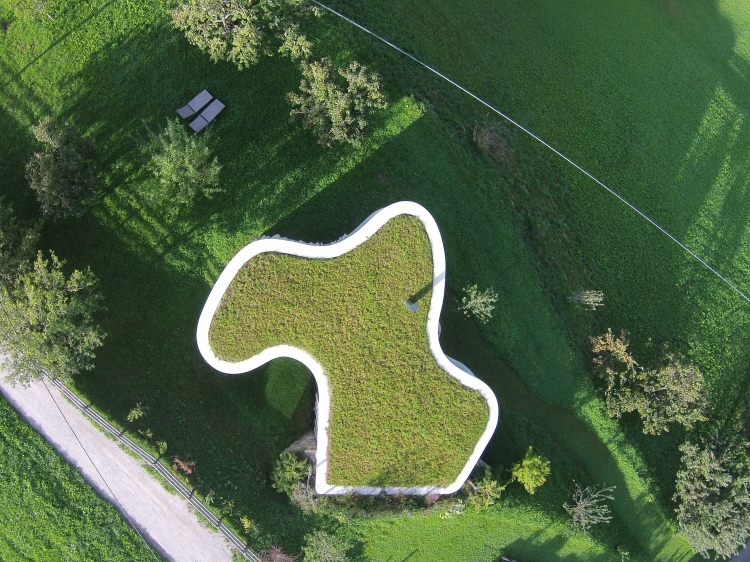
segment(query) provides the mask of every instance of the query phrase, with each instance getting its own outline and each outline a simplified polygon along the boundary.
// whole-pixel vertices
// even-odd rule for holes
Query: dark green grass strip
[[[430,244],[420,220],[412,216],[398,216],[388,223],[365,243],[343,256],[327,260],[307,259],[272,253],[260,254],[246,264],[229,287],[210,328],[210,342],[217,355],[224,360],[239,362],[275,345],[288,344],[307,350],[320,362],[330,380],[331,402],[328,481],[336,485],[376,485],[407,486],[446,485],[456,479],[486,427],[489,413],[484,399],[476,392],[465,387],[438,367],[429,349],[425,326],[431,296],[432,268]],[[405,301],[419,293],[419,310],[413,314],[405,305]]]

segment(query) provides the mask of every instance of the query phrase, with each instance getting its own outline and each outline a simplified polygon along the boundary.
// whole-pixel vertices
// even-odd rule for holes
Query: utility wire
[[[374,37],[420,65],[465,93],[534,139],[578,170],[626,205],[665,235],[732,289],[746,301],[750,304],[750,297],[682,242],[629,201],[563,153],[534,133],[510,117],[445,75],[381,36],[371,31],[355,21],[317,0],[310,1]]]
[[[49,389],[44,378],[45,376],[52,379],[45,369],[32,360],[33,367],[38,377],[42,382],[54,403],[76,440],[79,444],[104,484],[119,507],[120,511],[138,535],[154,559],[159,562],[159,558],[142,535],[133,521],[127,513],[89,454]],[[13,332],[17,342],[22,342],[20,335],[4,304],[0,297],[0,305],[10,327]]]

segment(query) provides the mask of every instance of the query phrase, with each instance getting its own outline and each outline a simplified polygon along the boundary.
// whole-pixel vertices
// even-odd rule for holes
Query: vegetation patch
[[[287,344],[306,350],[322,365],[330,383],[331,405],[329,432],[328,481],[332,484],[354,486],[415,486],[448,485],[458,477],[487,425],[489,413],[484,399],[439,368],[430,351],[425,327],[432,291],[432,258],[430,242],[419,218],[403,215],[392,219],[366,242],[347,254],[333,259],[308,259],[275,253],[258,254],[240,270],[224,296],[209,330],[209,341],[218,358],[237,363],[276,345]],[[407,300],[418,303],[418,311],[412,312],[405,304]]]

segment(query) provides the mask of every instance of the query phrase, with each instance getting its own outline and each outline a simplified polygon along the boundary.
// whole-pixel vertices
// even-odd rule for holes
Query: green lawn
[[[123,423],[129,409],[141,401],[149,411],[135,426],[169,442],[169,452],[196,461],[200,495],[213,489],[235,525],[245,515],[261,524],[257,546],[277,542],[298,553],[304,533],[320,521],[304,517],[268,486],[267,474],[277,454],[312,426],[313,383],[303,369],[280,385],[275,363],[243,377],[229,378],[209,370],[196,351],[193,333],[201,307],[221,268],[238,249],[262,234],[279,234],[294,239],[329,242],[350,231],[375,210],[400,199],[419,201],[434,215],[445,241],[450,287],[493,286],[501,296],[493,320],[481,330],[446,306],[442,323],[444,348],[490,385],[501,403],[501,423],[484,456],[499,476],[532,444],[552,460],[552,479],[532,498],[512,491],[492,510],[445,521],[434,517],[364,519],[355,524],[364,543],[363,560],[494,560],[502,551],[521,560],[622,560],[614,545],[625,545],[634,560],[689,560],[686,542],[674,534],[673,485],[682,433],[645,438],[635,420],[610,421],[589,375],[585,337],[608,328],[629,328],[636,357],[649,355],[648,338],[686,354],[705,371],[715,406],[715,421],[731,420],[747,394],[748,306],[666,239],[608,195],[515,131],[507,134],[510,155],[505,163],[494,164],[471,145],[471,127],[490,116],[464,95],[342,23],[327,16],[310,28],[322,54],[357,58],[382,73],[391,106],[372,119],[372,134],[362,148],[321,149],[311,135],[289,122],[285,95],[300,79],[288,61],[274,57],[243,73],[226,64],[212,64],[169,26],[162,2],[93,1],[82,3],[46,2],[56,19],[13,17],[10,2],[0,2],[0,19],[7,23],[0,46],[0,171],[4,192],[27,217],[37,212],[22,168],[33,147],[30,126],[47,113],[69,118],[102,152],[103,203],[84,219],[46,225],[43,243],[75,267],[90,266],[100,276],[108,309],[101,322],[109,335],[93,370],[74,381],[100,411]],[[742,0],[603,3],[440,1],[339,2],[335,5],[425,59],[550,140],[674,232],[746,290],[748,268],[748,77],[750,11]],[[138,191],[146,179],[141,145],[191,96],[206,87],[228,105],[211,128],[213,148],[223,166],[220,197],[199,203],[189,217],[174,223],[145,207]],[[564,536],[564,511],[573,481],[616,484],[615,520],[588,539]],[[607,305],[595,315],[573,309],[566,297],[580,288],[603,289]]]
[[[52,447],[17,414],[4,398],[0,398],[0,513],[0,560],[67,561],[151,561],[162,559],[148,547],[111,504],[99,497],[84,480],[77,469],[68,464]]]
[[[432,249],[424,227],[417,217],[402,215],[393,218],[359,247],[335,259],[317,260],[272,253],[259,254],[244,265],[229,285],[209,328],[209,344],[218,358],[235,364],[276,345],[291,345],[309,352],[322,367],[329,382],[331,400],[328,432],[327,483],[342,486],[448,486],[458,478],[487,426],[489,414],[485,399],[443,371],[432,357],[425,328],[432,295]],[[405,305],[407,299],[419,305],[414,313]]]

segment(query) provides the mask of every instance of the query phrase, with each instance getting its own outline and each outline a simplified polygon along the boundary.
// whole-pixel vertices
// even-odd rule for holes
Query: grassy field
[[[3,397],[0,401],[0,527],[0,559],[47,561],[151,561],[161,559],[140,538],[112,505],[98,496],[83,479],[78,470],[70,465],[12,409]]]
[[[359,247],[335,259],[319,260],[267,253],[252,258],[237,274],[225,294],[209,328],[209,343],[219,359],[238,363],[276,345],[291,345],[306,350],[320,363],[329,381],[331,396],[327,480],[331,485],[362,486],[447,486],[456,480],[488,424],[488,409],[485,399],[477,392],[460,384],[437,365],[430,351],[425,327],[432,293],[432,248],[420,219],[410,216],[396,216]],[[405,305],[407,299],[419,305],[414,313]]]
[[[169,27],[164,2],[46,2],[54,16],[14,14],[9,1],[0,2],[3,41],[0,45],[0,171],[4,191],[22,212],[32,217],[36,211],[22,168],[33,148],[30,126],[47,113],[66,117],[95,142],[104,160],[103,201],[86,219],[46,225],[44,243],[76,267],[90,266],[101,277],[108,310],[102,321],[109,336],[93,370],[75,381],[100,411],[121,422],[137,401],[149,408],[135,427],[167,441],[170,453],[195,461],[201,495],[213,489],[235,525],[241,515],[253,518],[262,527],[256,545],[277,542],[298,553],[304,532],[322,522],[302,516],[268,486],[267,475],[276,454],[311,427],[313,384],[303,371],[281,380],[274,364],[243,377],[229,378],[210,371],[199,358],[193,338],[199,312],[218,271],[239,248],[263,233],[327,243],[352,230],[372,211],[400,199],[416,200],[433,213],[445,239],[449,287],[494,286],[501,298],[493,320],[481,330],[447,307],[442,320],[444,349],[488,383],[501,401],[501,424],[484,456],[499,477],[532,444],[552,460],[552,478],[532,499],[513,490],[491,511],[445,520],[432,515],[354,521],[368,560],[491,560],[502,552],[523,560],[623,560],[615,545],[626,547],[633,560],[688,560],[692,553],[674,531],[672,493],[682,432],[646,438],[635,420],[610,421],[587,372],[586,336],[609,328],[629,328],[635,356],[649,356],[649,339],[686,354],[706,372],[714,404],[713,421],[731,423],[747,394],[748,307],[705,270],[598,187],[574,173],[515,131],[506,131],[507,159],[495,164],[471,146],[471,129],[490,116],[460,93],[342,23],[326,16],[310,30],[322,54],[357,58],[382,74],[391,106],[373,119],[371,136],[362,147],[325,150],[289,120],[284,96],[300,79],[289,62],[272,58],[241,74],[227,64],[214,65]],[[338,7],[438,67],[552,141],[687,242],[743,288],[748,288],[748,137],[747,128],[750,12],[741,0],[645,2],[604,5],[588,0],[574,7],[550,0],[500,2],[335,2]],[[206,87],[228,105],[212,128],[212,145],[222,164],[222,196],[200,204],[189,217],[174,223],[146,208],[138,192],[146,178],[141,145],[191,96]],[[565,532],[562,506],[574,480],[617,485],[614,521],[588,539]],[[583,287],[604,290],[607,305],[595,315],[575,309],[566,298]]]

